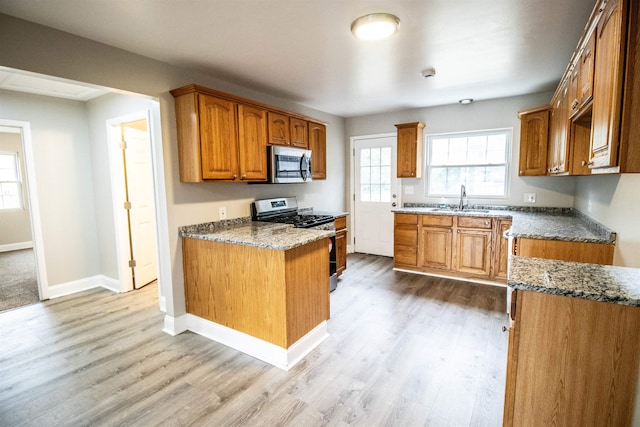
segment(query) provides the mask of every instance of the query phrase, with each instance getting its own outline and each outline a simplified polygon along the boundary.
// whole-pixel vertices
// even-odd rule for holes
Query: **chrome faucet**
[[[464,208],[464,198],[468,197],[467,196],[466,192],[466,188],[464,184],[461,185],[460,199],[459,206],[459,210],[463,210]]]

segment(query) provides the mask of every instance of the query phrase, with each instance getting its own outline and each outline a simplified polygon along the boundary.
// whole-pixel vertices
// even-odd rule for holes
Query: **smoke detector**
[[[421,73],[422,77],[426,79],[426,78],[433,77],[435,76],[436,72],[434,68],[430,68],[423,70]]]

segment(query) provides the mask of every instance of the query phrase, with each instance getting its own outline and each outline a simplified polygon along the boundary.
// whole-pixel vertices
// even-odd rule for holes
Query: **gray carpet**
[[[38,302],[39,298],[37,283],[34,251],[31,249],[20,250],[7,252],[0,252],[0,311],[8,310],[14,308]]]

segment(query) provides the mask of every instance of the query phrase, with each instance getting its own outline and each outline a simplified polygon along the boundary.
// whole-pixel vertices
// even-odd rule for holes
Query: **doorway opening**
[[[148,110],[108,120],[109,144],[111,177],[119,275],[122,291],[138,289],[158,279],[156,227],[151,136],[149,131],[150,117]]]
[[[16,308],[46,299],[47,278],[42,247],[42,232],[33,161],[33,152],[30,122],[0,119],[0,153],[4,153],[3,163],[0,167],[0,182],[2,182],[2,209],[0,215],[2,222],[2,237],[0,241],[0,274],[2,281],[0,288],[0,311]],[[10,160],[15,155],[14,162]]]

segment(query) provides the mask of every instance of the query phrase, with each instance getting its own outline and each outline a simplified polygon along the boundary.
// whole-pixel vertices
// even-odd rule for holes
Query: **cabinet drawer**
[[[338,230],[346,229],[347,225],[346,217],[340,217],[335,219],[335,229]]]
[[[411,265],[413,266],[417,265],[417,250],[415,246],[411,247],[407,246],[397,245],[394,248],[394,263],[399,264]]]
[[[406,225],[400,225],[395,227],[394,236],[394,244],[399,245],[417,246],[417,236],[418,232],[416,226]]]
[[[492,218],[474,217],[467,217],[459,216],[458,219],[458,227],[468,228],[472,228],[491,229],[492,225]]]
[[[453,217],[444,215],[422,215],[422,219],[421,224],[427,226],[432,226],[451,227],[453,224]]]
[[[394,217],[395,223],[396,224],[408,224],[417,225],[418,221],[418,215],[414,214],[400,214],[396,213]]]

